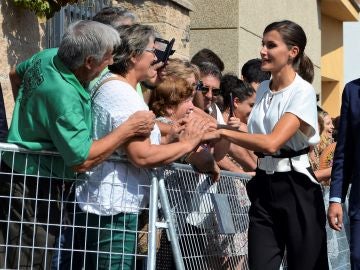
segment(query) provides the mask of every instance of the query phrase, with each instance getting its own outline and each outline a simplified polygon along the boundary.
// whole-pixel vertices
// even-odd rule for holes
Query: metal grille
[[[117,265],[122,269],[141,269],[146,264],[148,251],[148,226],[143,226],[149,223],[149,210],[148,206],[129,209],[124,213],[116,215],[102,216],[82,211],[75,197],[75,190],[88,182],[84,175],[74,175],[74,177],[63,177],[51,173],[57,171],[55,164],[59,162],[59,156],[54,153],[35,153],[20,149],[13,145],[0,144],[0,158],[1,164],[0,177],[1,181],[0,190],[0,269],[108,269],[113,265]],[[13,165],[19,160],[20,155],[25,158],[24,171],[20,173],[14,171],[13,166],[9,165],[9,155]],[[151,178],[149,178],[149,184],[138,186],[138,190],[149,194]],[[48,173],[41,173],[44,169],[43,159],[49,164],[55,165],[47,169]],[[157,209],[157,198],[150,197],[153,209]],[[116,189],[115,184],[111,184],[111,189]],[[6,154],[7,164],[3,161]],[[127,204],[120,200],[118,204]],[[31,168],[31,172],[26,168]],[[34,164],[38,165],[35,169]],[[133,195],[139,196],[139,193]]]
[[[165,185],[171,207],[172,215],[176,225],[176,229],[179,241],[185,269],[248,269],[247,260],[247,240],[248,218],[247,214],[250,205],[246,193],[245,186],[250,177],[246,175],[241,175],[228,173],[222,174],[220,181],[217,183],[212,183],[210,178],[205,175],[194,172],[190,167],[178,164],[165,171]]]
[[[88,20],[92,18],[98,11],[107,6],[111,6],[111,0],[85,0],[78,3],[79,4],[68,5],[55,14],[53,18],[49,19],[46,24],[46,33],[47,47],[49,48],[58,47],[65,30],[70,23],[79,20]]]
[[[219,182],[213,184],[207,175],[197,173],[190,166],[177,164],[162,168],[149,176],[149,185],[138,186],[138,189],[147,190],[150,197],[148,206],[142,206],[137,209],[142,214],[133,216],[128,213],[121,217],[92,215],[87,212],[81,211],[75,197],[75,183],[79,186],[88,180],[81,175],[66,177],[54,173],[59,171],[55,166],[60,159],[57,153],[28,151],[13,145],[0,143],[0,159],[1,163],[0,180],[0,269],[59,269],[61,264],[66,269],[109,269],[112,265],[125,270],[129,261],[133,261],[133,269],[180,269],[248,269],[247,254],[247,238],[249,202],[245,188],[250,176],[223,172]],[[335,233],[328,230],[328,240],[330,269],[349,269],[349,248],[345,232]],[[14,171],[14,166],[4,166],[4,155],[21,155],[25,156],[24,170],[20,173]],[[43,174],[44,166],[51,164],[47,174]],[[110,239],[107,246],[98,244],[105,239]],[[134,222],[132,227],[123,228],[128,223]],[[326,199],[328,190],[324,189],[324,195]],[[286,269],[285,261],[280,269]],[[62,261],[57,260],[59,253]],[[13,158],[11,164],[18,160]],[[133,243],[129,248],[128,241]],[[158,241],[160,237],[166,241]],[[167,259],[172,263],[167,265]],[[344,228],[348,228],[347,221]],[[116,160],[122,163],[127,161]],[[159,209],[161,214],[158,220]]]

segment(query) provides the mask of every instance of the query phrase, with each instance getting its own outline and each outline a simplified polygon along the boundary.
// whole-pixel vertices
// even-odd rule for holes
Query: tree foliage
[[[72,4],[77,2],[80,0],[12,0],[16,6],[17,6],[33,11],[37,16],[42,17],[51,18],[54,14],[56,12],[60,10],[62,6],[64,6],[68,4]]]

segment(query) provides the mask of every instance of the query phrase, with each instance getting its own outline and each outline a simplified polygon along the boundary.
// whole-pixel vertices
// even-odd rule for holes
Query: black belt
[[[263,158],[267,156],[270,156],[276,158],[290,158],[298,156],[309,153],[310,147],[308,147],[297,151],[295,151],[291,149],[280,149],[280,154],[276,155],[265,154],[261,152],[254,152],[257,157],[259,158]]]

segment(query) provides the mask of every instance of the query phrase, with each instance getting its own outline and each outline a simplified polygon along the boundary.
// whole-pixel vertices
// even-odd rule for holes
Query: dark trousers
[[[350,217],[350,249],[351,269],[354,270],[360,270],[360,217]]]
[[[50,269],[52,250],[59,227],[61,214],[59,206],[59,194],[63,191],[62,184],[48,178],[43,178],[30,176],[18,175],[14,172],[5,164],[1,162],[0,181],[0,269]]]
[[[326,218],[325,209],[320,186],[314,183],[305,175],[294,171],[280,173],[276,172],[271,175],[267,175],[263,170],[257,170],[256,175],[247,185],[248,194],[252,204],[249,213],[248,249],[249,255],[249,270],[278,270],[281,264],[286,247],[288,270],[327,270],[328,266],[326,230],[325,229]]]

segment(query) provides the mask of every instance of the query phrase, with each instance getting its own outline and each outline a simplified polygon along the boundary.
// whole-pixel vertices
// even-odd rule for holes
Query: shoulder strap
[[[91,100],[93,100],[95,95],[100,88],[102,86],[106,83],[110,81],[116,80],[120,81],[124,81],[122,80],[117,77],[110,77],[106,79],[99,84],[92,93],[91,98]]]

